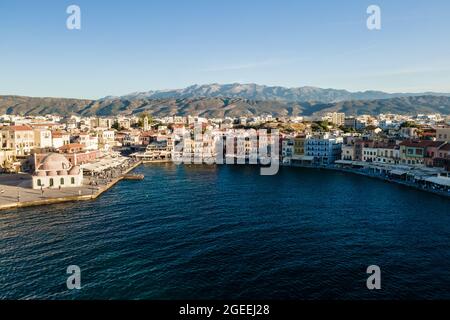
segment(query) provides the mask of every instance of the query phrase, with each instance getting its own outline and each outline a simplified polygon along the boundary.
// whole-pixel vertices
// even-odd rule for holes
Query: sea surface
[[[277,176],[261,176],[256,166],[177,166],[173,164],[157,164],[138,167],[135,172],[145,174],[145,181],[122,181],[95,201],[73,203],[0,212],[0,298],[6,299],[308,299],[450,299],[450,200],[438,196],[402,186],[351,174],[313,169],[281,168]],[[366,286],[366,268],[377,264],[381,269],[381,290],[369,291]],[[81,290],[68,290],[66,268],[75,264],[81,268]]]

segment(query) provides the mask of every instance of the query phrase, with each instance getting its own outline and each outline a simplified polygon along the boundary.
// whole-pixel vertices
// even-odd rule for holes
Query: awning
[[[425,181],[433,183],[439,185],[443,186],[450,187],[450,179],[449,177],[437,176],[435,177],[430,177],[426,179],[425,180]]]
[[[406,174],[407,172],[408,171],[398,170],[393,170],[389,172],[391,173],[390,174],[396,175],[400,176]]]
[[[337,164],[341,164],[352,165],[353,163],[353,161],[349,160],[338,160],[334,162]]]
[[[292,157],[292,160],[310,161],[313,161],[314,159],[314,157],[312,156],[296,156]]]

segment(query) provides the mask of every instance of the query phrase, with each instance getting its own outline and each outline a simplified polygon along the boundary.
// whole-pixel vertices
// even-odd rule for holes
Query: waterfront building
[[[446,142],[437,141],[437,142],[427,147],[426,151],[425,164],[430,167],[434,166],[437,167],[441,167],[445,166],[446,161],[442,161],[449,158],[447,149],[448,150],[450,145]]]
[[[399,146],[390,144],[384,144],[386,145],[381,144],[383,145],[378,145],[376,148],[376,153],[377,151],[376,157],[374,160],[375,163],[386,164],[399,164],[400,162],[400,150]]]
[[[323,133],[306,138],[306,155],[309,156],[314,157],[314,164],[321,165],[328,165],[333,163],[341,157],[341,148],[343,141],[343,137],[338,137],[332,136],[327,133]]]
[[[142,146],[146,146],[150,144],[152,142],[157,140],[157,136],[158,136],[155,132],[151,131],[146,131],[148,132],[142,132],[140,135],[139,140],[140,138],[140,143]]]
[[[439,148],[437,156],[433,159],[433,166],[436,167],[440,167],[445,169],[446,171],[450,171],[450,143],[446,143],[446,144],[442,146]]]
[[[284,164],[290,164],[292,158],[294,154],[294,138],[292,137],[284,137],[282,140],[282,160]]]
[[[161,161],[167,161],[171,160],[172,156],[173,147],[171,141],[172,140],[163,140],[159,141],[154,141],[147,145],[145,152],[141,153],[137,153],[130,155],[133,157],[144,162]]]
[[[355,148],[354,144],[344,144],[342,145],[341,160],[354,161],[355,161]]]
[[[109,143],[113,143],[115,140],[115,131],[113,130],[104,130],[101,132],[100,139],[100,143],[105,144]]]
[[[218,156],[221,156],[223,159],[223,145],[221,144],[223,141],[222,133],[218,131],[207,131],[203,136],[203,141],[202,158],[205,163],[210,164],[216,162]]]
[[[306,139],[308,136],[304,134],[301,134],[294,137],[293,142],[294,143],[293,148],[293,154],[291,159],[290,164],[295,165],[311,165],[315,157],[311,156],[307,156],[305,152],[306,143]]]
[[[373,146],[373,141],[369,140],[359,140],[354,142],[354,161],[363,161],[363,149],[366,148]]]
[[[45,154],[44,158],[35,154],[35,167],[36,169],[32,177],[32,185],[33,189],[46,189],[48,188],[53,189],[73,187],[78,187],[82,186],[83,178],[83,173],[79,166],[72,165],[64,155],[55,153]]]
[[[128,131],[130,132],[126,132],[122,142],[123,147],[124,146],[135,146],[140,144],[141,138],[141,133],[138,131]]]
[[[437,154],[437,158],[450,159],[450,143],[445,143],[447,144],[442,145],[439,149]]]
[[[294,144],[293,157],[300,157],[305,155],[305,145],[306,135],[297,135],[294,139]]]
[[[372,145],[372,146],[363,147],[362,152],[363,152],[362,161],[367,162],[373,162],[376,160],[377,156],[377,147],[376,147]]]
[[[436,140],[439,141],[444,141],[448,143],[450,143],[450,127],[437,127],[436,130]]]
[[[88,133],[82,133],[84,134],[79,134],[77,139],[76,140],[76,141],[84,146],[85,150],[98,150],[99,144],[99,140],[97,135],[92,135]]]
[[[424,140],[407,140],[409,141],[404,141],[400,143],[400,158],[402,164],[415,165],[426,165],[427,149],[435,147],[439,148],[446,143],[444,142]]]

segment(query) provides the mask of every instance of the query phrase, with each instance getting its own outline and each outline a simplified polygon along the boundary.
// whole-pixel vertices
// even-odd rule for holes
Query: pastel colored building
[[[32,128],[26,125],[17,125],[15,126],[7,126],[2,128],[0,137],[2,149],[9,149],[14,151],[14,155],[19,156],[30,155],[31,151],[35,146],[34,132]]]
[[[445,142],[424,140],[408,140],[400,143],[400,158],[402,164],[415,165],[427,165],[427,158],[430,158],[430,154],[427,153],[429,149],[431,153],[436,148],[438,148],[445,144]]]
[[[73,187],[78,187],[82,186],[83,180],[83,173],[80,167],[72,164],[69,161],[64,155],[55,153],[47,154],[40,162],[35,156],[35,164],[36,168],[32,178],[32,183],[33,189],[53,189]]]
[[[341,147],[343,143],[343,137],[338,137],[332,136],[326,133],[318,135],[309,137],[306,140],[306,147],[305,149],[306,155],[314,158],[314,163],[321,165],[328,165],[333,163],[341,158]]]

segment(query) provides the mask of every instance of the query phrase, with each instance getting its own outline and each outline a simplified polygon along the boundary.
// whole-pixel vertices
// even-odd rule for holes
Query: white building
[[[294,138],[292,137],[284,137],[282,141],[282,155],[283,163],[288,164],[290,164],[292,158],[294,154]]]
[[[52,147],[52,134],[50,130],[49,129],[41,128],[36,128],[38,129],[34,129],[34,132],[35,146],[39,148],[48,148]]]
[[[112,147],[116,145],[115,140],[115,134],[114,130],[101,130],[103,131],[99,132],[99,141],[100,147],[101,149],[106,151],[111,149]]]
[[[78,140],[79,143],[84,145],[85,146],[85,150],[89,151],[98,150],[98,143],[99,145],[98,137],[97,135],[93,136],[89,134],[80,134]]]
[[[83,173],[80,167],[71,165],[68,159],[61,154],[51,153],[46,156],[39,164],[36,164],[36,169],[32,179],[32,183],[33,189],[53,189],[73,187],[78,187],[82,186],[83,180]]]
[[[400,151],[399,147],[389,146],[384,146],[386,147],[381,147],[377,148],[377,156],[374,161],[374,162],[378,163],[393,164],[399,164],[400,162]]]
[[[52,147],[56,149],[57,149],[61,147],[70,143],[70,134],[69,134],[65,132],[52,132]]]
[[[341,113],[333,112],[332,113],[328,113],[321,119],[326,120],[338,126],[341,126],[345,124],[345,113]]]
[[[314,163],[321,165],[328,165],[334,163],[334,161],[339,160],[341,156],[341,147],[343,143],[343,137],[338,137],[332,136],[327,133],[309,137],[306,139],[305,148],[305,154],[308,156],[314,157]]]
[[[377,148],[375,147],[363,147],[362,154],[362,160],[366,162],[375,162],[375,161],[377,157]]]

